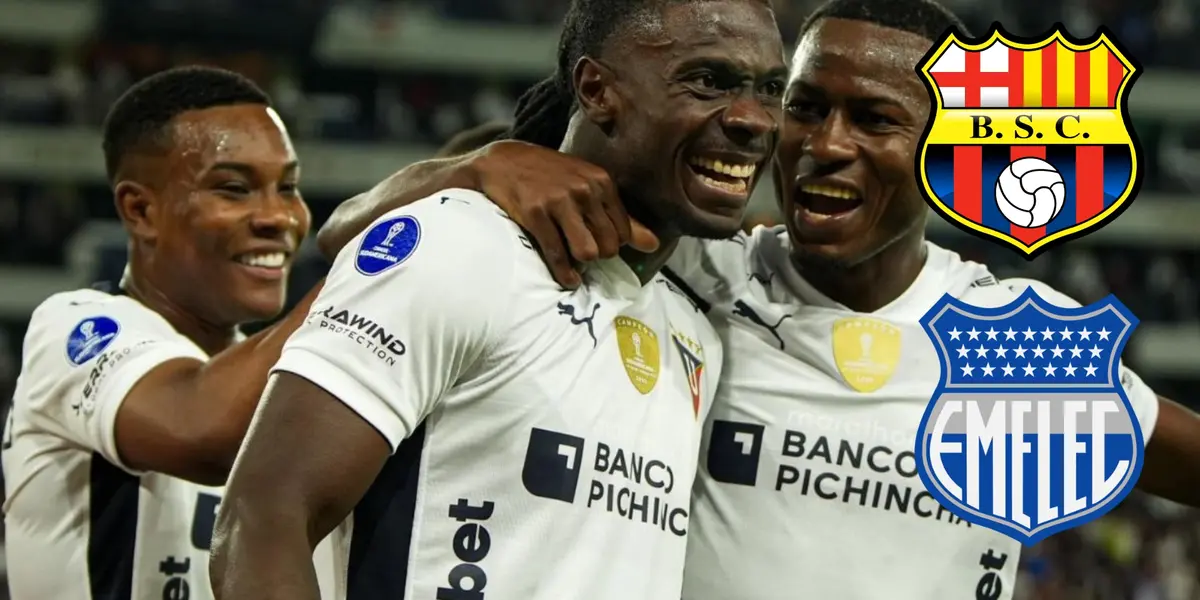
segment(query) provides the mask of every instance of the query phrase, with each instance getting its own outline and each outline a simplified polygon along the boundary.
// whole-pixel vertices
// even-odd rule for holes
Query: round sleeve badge
[[[104,316],[98,316],[85,319],[76,325],[68,335],[66,353],[69,360],[76,365],[82,365],[104,351],[118,335],[120,328],[119,324],[111,318]]]
[[[378,275],[404,262],[413,254],[420,240],[421,234],[419,222],[413,216],[400,216],[377,223],[365,234],[359,245],[355,260],[356,269],[361,273],[368,276]]]

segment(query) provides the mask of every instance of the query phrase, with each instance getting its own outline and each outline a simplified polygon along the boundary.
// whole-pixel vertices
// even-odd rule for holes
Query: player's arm
[[[281,321],[208,360],[191,344],[181,341],[165,321],[121,298],[52,297],[33,314],[24,354],[34,385],[48,391],[30,409],[32,418],[41,426],[99,454],[112,463],[132,472],[155,471],[205,484],[223,484],[262,392],[270,366],[276,361],[285,340],[305,318],[316,289]],[[95,349],[71,358],[73,343],[77,348],[91,338],[77,331],[84,321],[111,324],[93,332]]]
[[[298,375],[282,371],[273,377],[228,485],[215,528],[209,570],[217,599],[290,600],[319,600],[320,593],[312,556],[315,546],[345,518],[371,485],[391,451],[387,442],[370,424],[329,392]]]
[[[272,381],[232,473],[217,521],[210,570],[215,592],[222,599],[317,599],[318,589],[311,556],[314,548],[362,498],[387,458],[438,404],[444,394],[472,368],[506,328],[517,251],[528,252],[518,244],[519,231],[478,194],[449,190],[456,201],[444,202],[436,196],[385,216],[337,256],[311,318],[290,338],[273,370]],[[454,265],[453,276],[447,276],[446,264]]]
[[[1143,467],[1138,483],[1139,489],[1177,502],[1200,508],[1200,415],[1167,398],[1155,396],[1158,406],[1158,417],[1152,436],[1147,444]]]
[[[494,142],[475,152],[455,158],[430,160],[413,164],[394,174],[368,191],[342,203],[318,233],[318,244],[326,256],[333,256],[368,223],[389,211],[448,188],[461,188],[482,192],[525,228],[537,243],[555,279],[561,284],[573,288],[580,283],[579,275],[570,259],[583,263],[615,256],[623,244],[648,253],[656,250],[659,242],[650,231],[628,217],[607,172],[581,159],[538,146],[514,141]]]
[[[158,472],[209,485],[219,485],[225,482],[266,383],[269,370],[279,357],[283,344],[305,319],[319,290],[319,284],[280,321],[203,362],[187,359],[169,361],[147,372],[128,392],[116,414],[114,436],[119,459],[129,470]]]

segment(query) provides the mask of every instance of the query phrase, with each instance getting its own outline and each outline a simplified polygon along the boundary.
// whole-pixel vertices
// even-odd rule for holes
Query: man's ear
[[[119,217],[122,221],[130,236],[136,240],[147,243],[152,244],[157,240],[160,215],[160,204],[155,193],[141,183],[129,180],[122,180],[117,182],[113,189],[115,206]]]
[[[573,88],[575,92],[575,99],[579,106],[579,112],[588,120],[601,127],[608,125],[615,117],[621,106],[621,98],[614,86],[616,78],[612,70],[600,62],[585,56],[576,63],[572,73]]]

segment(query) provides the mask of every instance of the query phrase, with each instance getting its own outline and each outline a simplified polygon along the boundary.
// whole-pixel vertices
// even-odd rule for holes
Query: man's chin
[[[842,244],[794,244],[791,255],[792,262],[802,270],[806,268],[825,270],[848,270],[859,264],[862,260],[856,260],[857,254],[850,248]]]
[[[254,293],[240,299],[238,303],[239,313],[237,317],[239,324],[254,323],[273,320],[281,314],[286,306],[286,295]]]
[[[689,214],[677,220],[681,236],[718,240],[731,238],[742,231],[744,212],[728,213],[719,213],[703,211],[693,207]]]

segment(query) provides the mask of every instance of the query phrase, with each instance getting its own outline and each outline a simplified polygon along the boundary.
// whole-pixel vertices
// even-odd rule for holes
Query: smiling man
[[[227,600],[306,600],[316,595],[309,557],[315,543],[343,522],[333,537],[344,551],[345,592],[349,600],[440,598],[652,600],[679,599],[701,433],[722,364],[721,346],[705,317],[657,272],[681,235],[724,239],[738,230],[755,178],[728,181],[705,165],[736,164],[743,174],[761,174],[775,147],[786,67],[774,14],[765,0],[575,0],[564,25],[558,73],[525,99],[527,130],[568,127],[560,149],[603,167],[636,215],[664,242],[655,255],[631,253],[590,266],[578,291],[563,290],[553,281],[530,239],[480,193],[449,188],[387,215],[338,255],[310,321],[288,341],[230,482],[211,565],[215,589]],[[395,356],[379,356],[338,324],[395,337],[403,351]]]
[[[2,455],[6,489],[5,520],[8,579],[13,598],[114,600],[212,597],[206,570],[212,528],[225,480],[273,364],[285,340],[305,317],[312,295],[276,325],[244,340],[238,325],[273,318],[283,309],[291,258],[310,227],[310,214],[299,192],[299,163],[285,128],[262,91],[240,75],[210,68],[182,68],[163,72],[136,84],[112,106],[104,128],[104,157],[117,211],[129,235],[129,265],[120,285],[63,292],[46,299],[33,313],[24,344],[22,369],[5,429]],[[324,562],[318,572],[328,576],[333,563]]]

